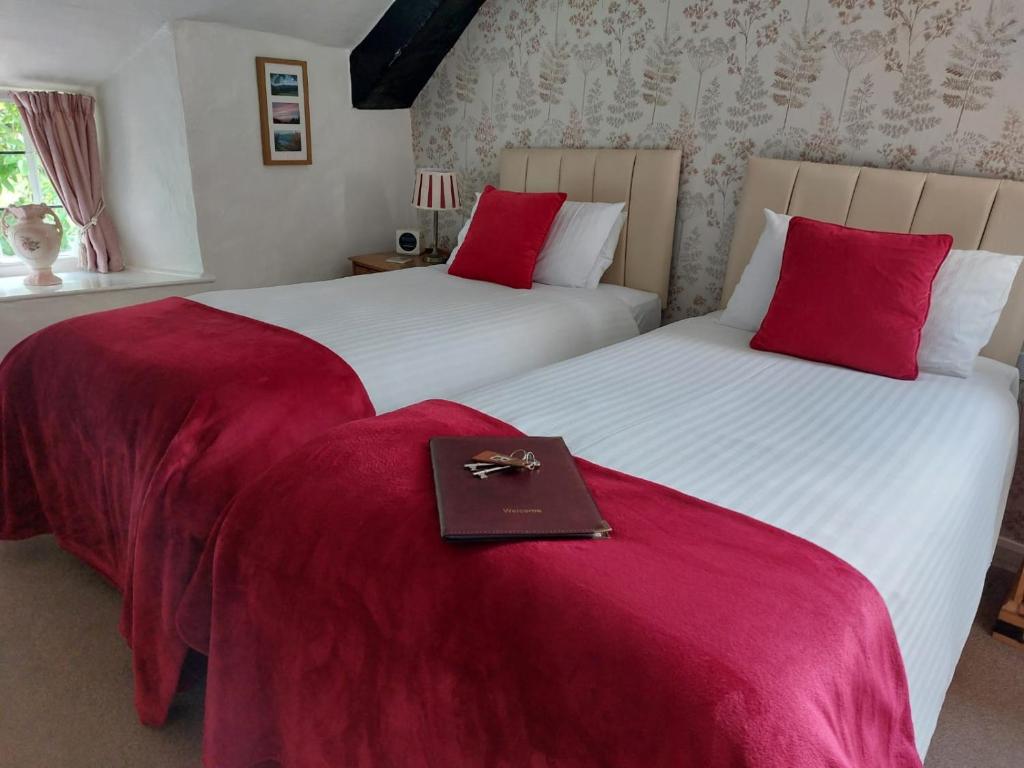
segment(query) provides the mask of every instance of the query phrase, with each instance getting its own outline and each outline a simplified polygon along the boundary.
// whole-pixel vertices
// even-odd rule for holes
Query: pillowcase
[[[627,214],[624,210],[619,215],[602,249],[586,282],[586,287],[596,289],[600,284],[603,276],[613,263],[622,230],[625,226],[628,218]]]
[[[953,243],[951,235],[921,235],[872,232],[795,217],[790,222],[778,284],[762,325],[749,344],[753,348],[837,365],[899,379],[917,379],[918,372],[917,356],[923,327],[929,312],[932,284]]]
[[[499,190],[489,185],[484,190],[478,202],[466,237],[459,249],[458,258],[449,268],[448,273],[454,276],[496,283],[514,288],[531,289],[535,266],[556,215],[567,197],[565,193],[522,193]]]
[[[1012,285],[1023,257],[983,251],[952,250],[942,266],[933,283],[931,309],[923,329],[918,357],[919,369],[928,372],[965,378],[972,374],[977,356],[990,339],[1009,296]]]
[[[625,203],[590,203],[566,201],[558,212],[539,257],[533,278],[535,282],[557,286],[595,289],[604,272],[610,266],[621,229],[620,217]],[[606,246],[614,231],[614,237],[611,250],[611,258],[607,258]]]
[[[765,225],[759,240],[724,311],[718,321],[722,324],[748,331],[757,331],[765,316],[778,282],[790,220],[794,217],[764,209]]]
[[[460,230],[457,236],[456,244],[451,253],[447,262],[449,269],[467,235],[481,197],[481,193],[477,193],[475,201],[469,216]]]

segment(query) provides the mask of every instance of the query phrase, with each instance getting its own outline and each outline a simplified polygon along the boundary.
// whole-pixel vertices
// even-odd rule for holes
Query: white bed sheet
[[[563,435],[575,455],[679,490],[751,516],[815,542],[859,569],[876,586],[887,604],[905,660],[919,752],[924,755],[974,616],[997,539],[1017,445],[1016,369],[981,357],[971,379],[924,374],[916,382],[904,382],[748,349],[750,333],[720,325],[711,316],[674,323],[646,336],[459,397],[460,401],[536,435]]]
[[[636,336],[639,331],[631,307],[613,292],[535,285],[532,290],[516,290],[490,283],[448,276],[444,269],[419,268],[303,284],[254,289],[207,292],[189,297],[206,305],[284,327],[311,338],[340,355],[358,374],[379,414],[426,398],[444,398]]]
[[[625,303],[629,308],[641,334],[660,328],[662,315],[662,307],[660,297],[656,294],[632,288],[610,284],[599,284],[596,290],[611,295]]]

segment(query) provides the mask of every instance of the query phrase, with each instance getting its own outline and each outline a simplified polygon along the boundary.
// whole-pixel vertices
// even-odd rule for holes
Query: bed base
[[[1024,565],[1022,565],[1015,584],[1006,602],[1001,609],[992,635],[998,640],[1019,649],[1024,650]]]

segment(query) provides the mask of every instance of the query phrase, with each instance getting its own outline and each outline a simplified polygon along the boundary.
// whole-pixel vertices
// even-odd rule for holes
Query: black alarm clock
[[[419,230],[402,229],[396,230],[396,253],[406,255],[417,255],[421,252],[420,238],[420,234]]]

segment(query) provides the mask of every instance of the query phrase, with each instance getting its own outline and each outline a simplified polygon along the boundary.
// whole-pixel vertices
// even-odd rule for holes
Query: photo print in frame
[[[307,63],[303,61],[258,57],[256,61],[259,95],[263,157],[264,165],[308,165],[312,163],[311,134],[309,119],[309,108]]]

